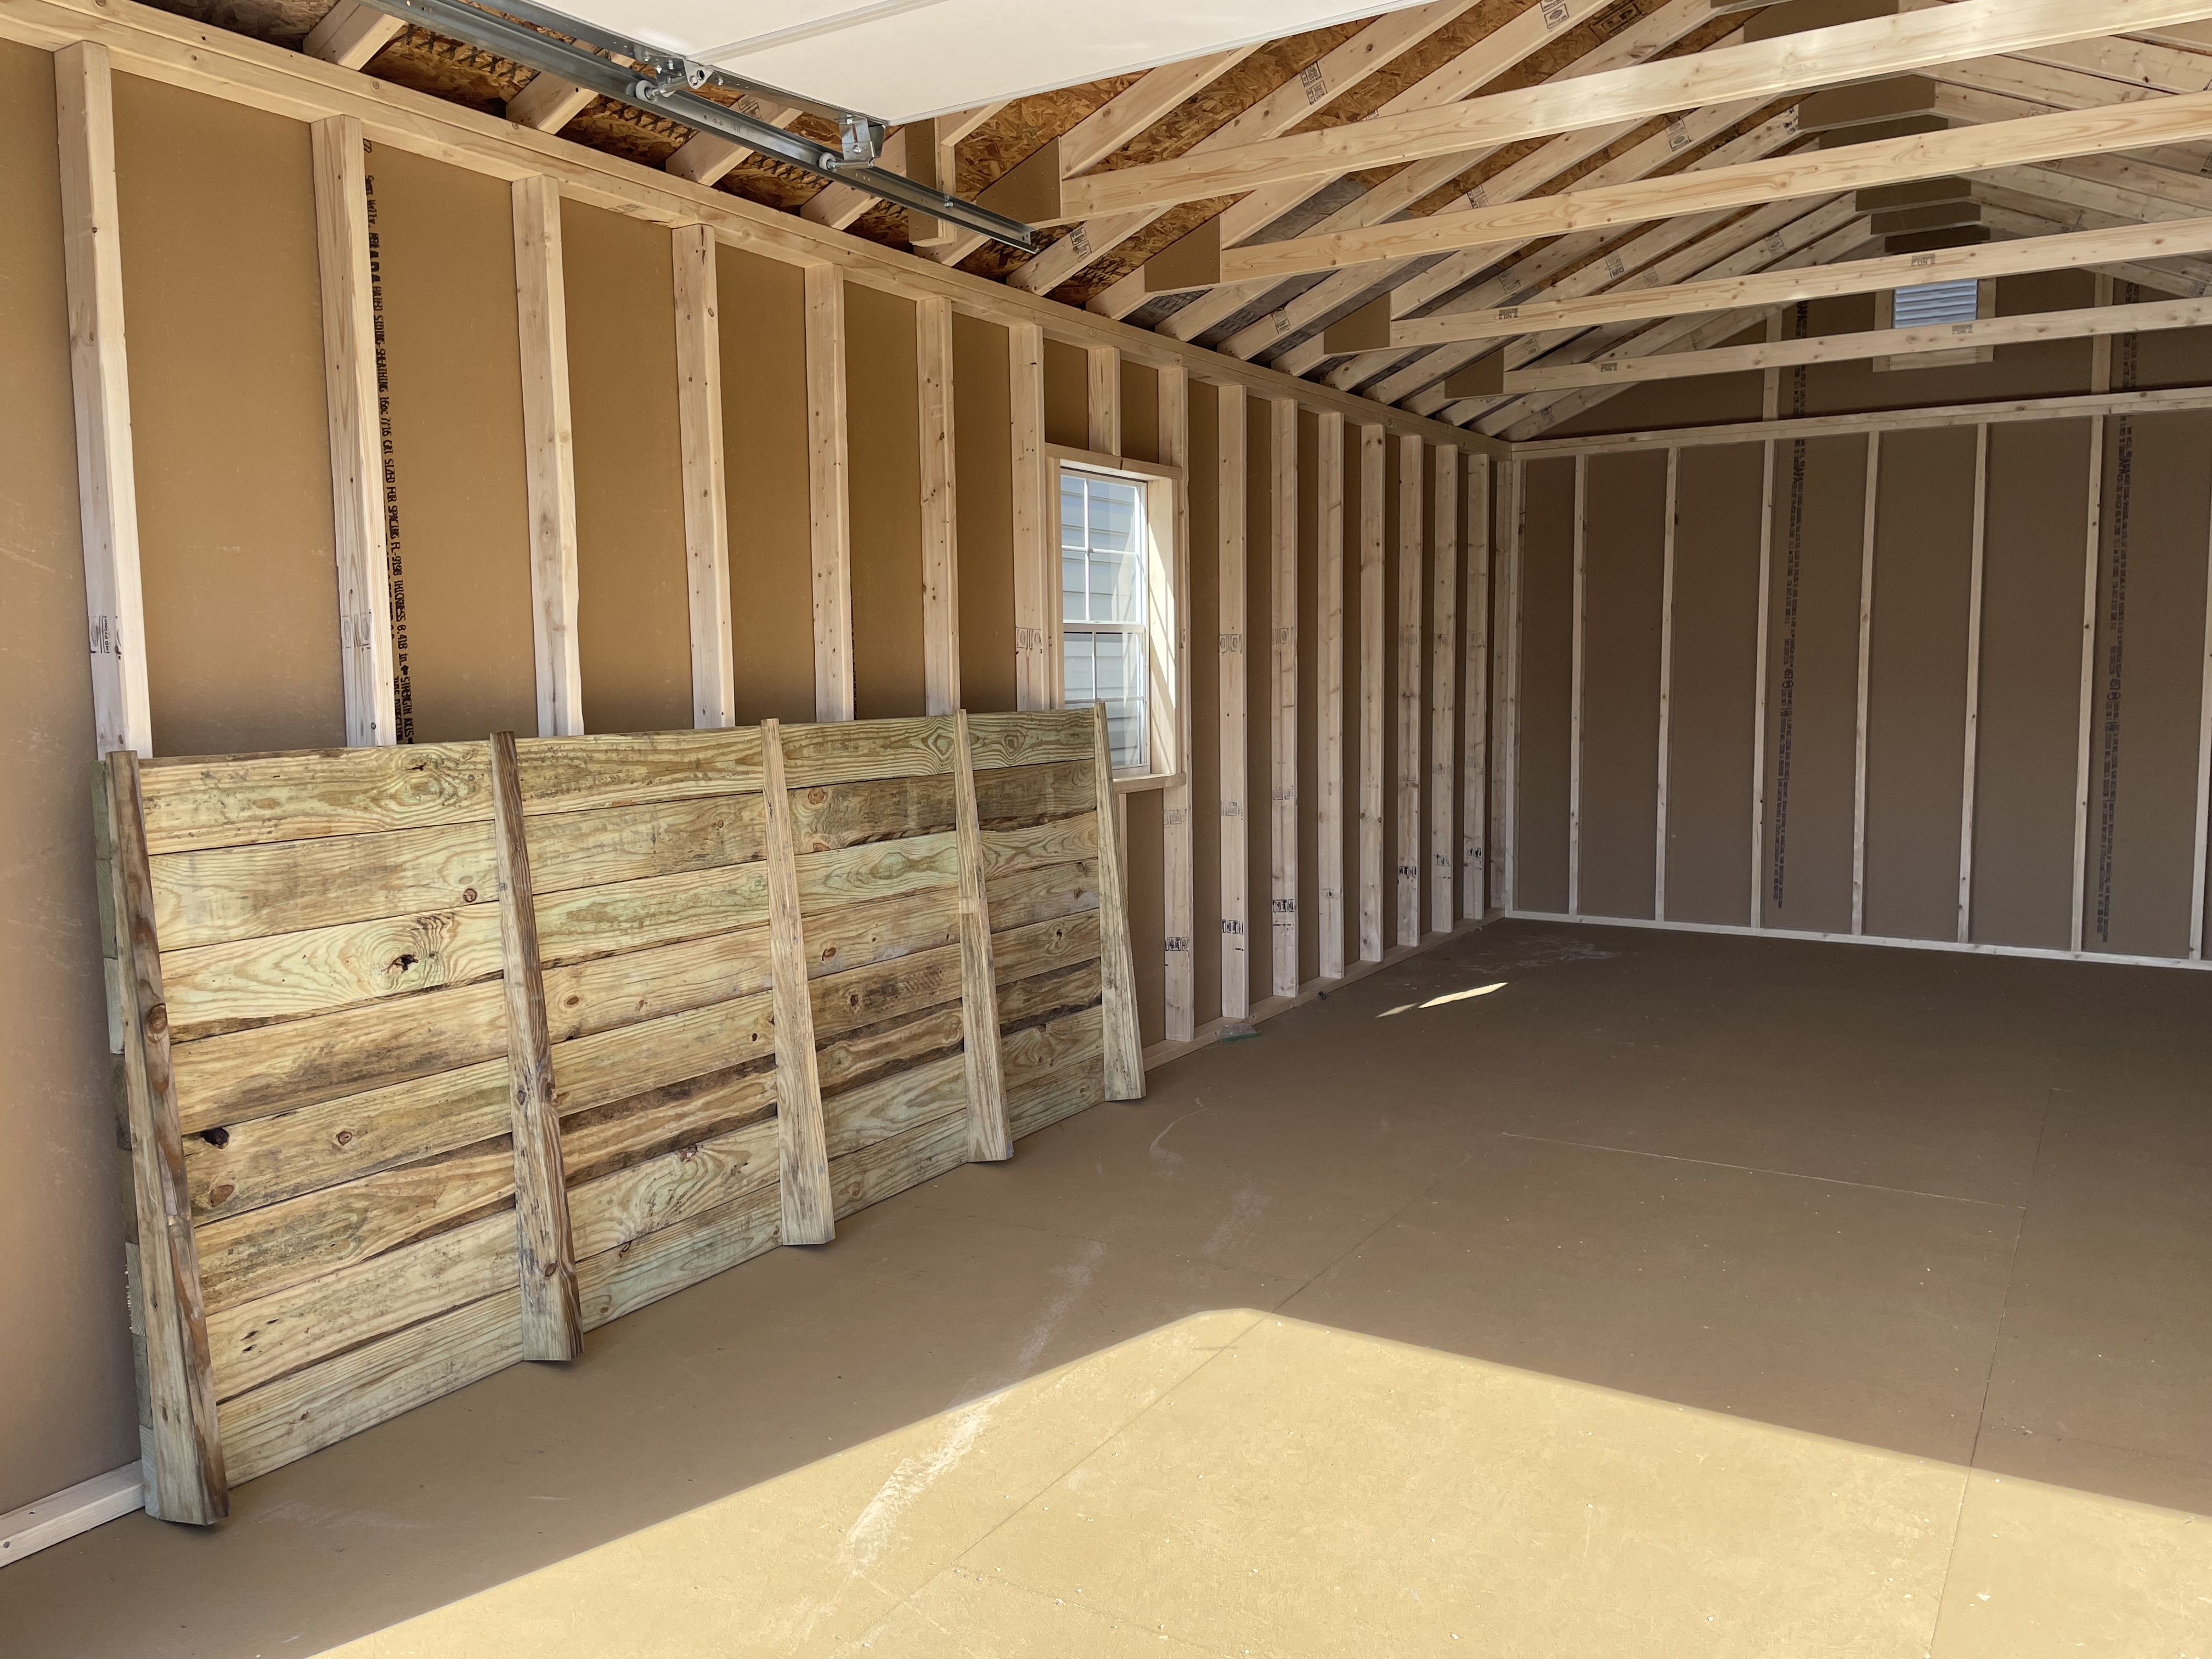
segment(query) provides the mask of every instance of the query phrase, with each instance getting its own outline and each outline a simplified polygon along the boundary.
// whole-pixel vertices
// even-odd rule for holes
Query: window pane
[[[1086,559],[1079,552],[1073,553],[1063,550],[1061,580],[1064,622],[1080,623],[1093,619],[1086,605],[1088,584],[1090,580]]]
[[[1089,564],[1091,599],[1090,620],[1133,623],[1140,619],[1137,590],[1142,560],[1135,554],[1093,553]]]
[[[1081,550],[1085,544],[1085,496],[1082,481],[1073,475],[1063,473],[1061,477],[1060,507],[1060,539],[1063,549]]]
[[[1091,545],[1096,550],[1119,552],[1130,551],[1136,514],[1137,487],[1132,484],[1092,479],[1088,483],[1091,520],[1089,530]]]

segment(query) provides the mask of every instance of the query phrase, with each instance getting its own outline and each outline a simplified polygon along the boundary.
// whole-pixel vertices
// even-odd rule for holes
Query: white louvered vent
[[[1899,328],[1930,326],[1976,320],[1978,312],[1978,282],[1973,277],[1899,288],[1893,292],[1893,325]]]

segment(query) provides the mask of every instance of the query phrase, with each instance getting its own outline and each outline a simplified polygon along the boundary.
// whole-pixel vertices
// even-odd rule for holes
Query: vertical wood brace
[[[949,298],[927,295],[916,301],[924,642],[926,709],[933,716],[953,713],[960,705],[957,516],[955,450],[953,315]]]
[[[1096,792],[1105,1099],[1128,1102],[1145,1097],[1145,1072],[1123,868],[1115,829],[1116,816],[1106,706],[1094,703],[1094,781]]]
[[[1972,891],[1978,744],[1978,714],[1987,528],[1990,427],[1986,422],[1977,426],[1965,700],[1960,830],[1956,938],[1960,943],[1970,942],[1972,936]],[[2200,824],[2203,796],[2203,771],[2200,766]],[[2201,880],[2203,859],[2197,861]]]
[[[1122,435],[1121,362],[1119,349],[1109,345],[1089,347],[1086,351],[1087,374],[1087,445],[1092,452],[1118,458],[1121,453]]]
[[[404,19],[376,9],[360,0],[337,0],[304,40],[301,50],[307,55],[350,69],[362,70],[405,27]]]
[[[1400,438],[1397,735],[1398,831],[1395,865],[1397,942],[1402,945],[1418,945],[1423,930],[1420,896],[1423,816],[1422,765],[1425,540],[1424,446],[1418,436]]]
[[[805,267],[805,370],[808,394],[809,470],[816,716],[822,722],[851,720],[856,714],[852,636],[851,559],[845,296],[842,270],[833,264]]]
[[[555,179],[536,174],[512,184],[517,305],[532,556],[531,566],[538,735],[580,735],[584,731],[578,638],[578,539],[559,188]]]
[[[523,1358],[561,1362],[579,1358],[582,1350],[580,1318],[534,902],[514,734],[499,732],[489,739],[508,1058]]]
[[[228,1515],[228,1487],[185,1173],[136,753],[111,751],[105,768],[112,909],[116,933],[125,1154],[131,1173],[137,1269],[133,1285],[139,1336],[143,1339],[142,1441],[146,1509],[160,1519],[207,1525]]]
[[[725,728],[735,724],[734,655],[723,433],[716,242],[709,226],[678,227],[672,234],[680,428],[680,455],[684,491],[694,726],[698,728]]]
[[[1175,489],[1172,538],[1175,644],[1174,698],[1178,780],[1162,792],[1163,840],[1164,1036],[1170,1042],[1188,1042],[1194,1036],[1194,830],[1189,772],[1192,674],[1188,579],[1190,560],[1188,489]],[[1188,372],[1178,366],[1158,370],[1158,452],[1162,462],[1189,471]]]
[[[349,745],[390,745],[397,741],[392,627],[374,355],[374,329],[362,128],[358,118],[342,114],[317,122],[311,127],[343,702]]]
[[[1008,327],[1009,394],[1011,433],[1017,704],[1024,711],[1054,708],[1061,700],[1061,688],[1054,678],[1052,641],[1058,631],[1050,611],[1057,586],[1049,536],[1051,485],[1044,449],[1043,338],[1041,324],[1015,323]]]
[[[835,1237],[834,1214],[808,976],[808,961],[796,878],[794,839],[778,721],[769,718],[762,726],[765,847],[768,868],[783,1244],[822,1243]]]
[[[1456,678],[1460,662],[1457,637],[1460,536],[1461,452],[1454,447],[1440,447],[1434,451],[1433,591],[1430,650],[1431,672],[1430,846],[1431,885],[1430,927],[1437,932],[1449,932],[1456,919],[1455,880],[1459,862],[1454,820],[1458,764]]]
[[[1869,432],[1863,508],[1863,549],[1857,641],[1854,776],[1851,933],[1856,936],[1864,932],[1865,866],[1872,629],[1881,433],[1877,428]]]
[[[1217,455],[1218,596],[1218,645],[1219,724],[1218,780],[1222,1018],[1243,1022],[1249,1013],[1248,679],[1245,654],[1249,428],[1245,392],[1240,385],[1215,387],[1218,405]]]
[[[1585,668],[1586,570],[1588,454],[1577,453],[1575,459],[1572,536],[1572,583],[1567,884],[1567,907],[1570,916],[1580,916],[1581,816]]]
[[[2212,832],[2212,550],[2208,550],[2206,605],[2202,640],[2203,661],[2200,672],[2200,697],[2193,847],[2191,897],[2188,954],[2189,960],[2203,960],[2204,945],[2208,847],[2208,834]]]
[[[1383,782],[1385,594],[1384,491],[1387,486],[1385,433],[1380,425],[1361,427],[1361,474],[1359,575],[1360,612],[1359,896],[1359,959],[1380,962],[1383,950]]]
[[[1319,968],[1323,979],[1342,978],[1346,971],[1344,665],[1345,653],[1344,514],[1344,416],[1338,411],[1325,411],[1320,418],[1316,492],[1317,522],[1316,762]]]
[[[1012,1157],[1012,1139],[1003,1079],[994,960],[988,913],[982,836],[975,787],[966,712],[954,711],[956,815],[959,869],[959,920],[963,990],[962,1015],[969,1161],[1001,1161]]]
[[[1502,726],[1502,775],[1497,793],[1501,833],[1497,837],[1500,853],[1503,907],[1510,911],[1518,908],[1517,859],[1519,832],[1519,764],[1522,720],[1521,667],[1522,562],[1525,520],[1525,463],[1516,459],[1510,464],[1506,519],[1508,544],[1502,583],[1504,593]]]
[[[1465,722],[1462,840],[1464,866],[1460,913],[1464,920],[1480,919],[1486,911],[1488,771],[1489,595],[1491,581],[1491,461],[1486,454],[1476,453],[1469,464],[1465,628]]]
[[[1272,990],[1275,995],[1295,997],[1299,991],[1298,837],[1299,828],[1298,569],[1299,542],[1298,404],[1287,397],[1271,402],[1271,478],[1273,486],[1272,587],[1273,708],[1272,712],[1271,862]]]
[[[58,136],[80,513],[97,751],[152,752],[116,183],[110,58],[106,46],[81,40],[55,52]]]
[[[1759,556],[1755,647],[1753,723],[1751,762],[1751,831],[1748,924],[1754,929],[1763,926],[1764,890],[1762,866],[1765,817],[1765,758],[1774,514],[1778,451],[1776,441],[1770,439],[1764,443]]]
[[[2097,594],[2101,550],[2106,417],[2100,416],[2092,420],[2085,542],[2082,615],[2078,698],[2077,758],[2073,843],[2072,899],[2069,949],[2081,951],[2084,935],[2094,701],[2094,653],[2098,610]]]
[[[1666,919],[1668,824],[1668,793],[1671,763],[1671,696],[1676,551],[1679,524],[1679,482],[1680,453],[1678,447],[1669,446],[1667,453],[1662,558],[1662,584],[1660,647],[1654,865],[1654,920]]]

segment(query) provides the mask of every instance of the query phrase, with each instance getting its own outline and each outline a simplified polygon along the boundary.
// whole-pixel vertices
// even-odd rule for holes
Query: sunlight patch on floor
[[[1250,1654],[1279,1659],[1427,1653],[1534,1659],[1571,1654],[1757,1659],[1800,1653],[1899,1659],[2212,1654],[2212,1522],[1248,1311],[1204,1313],[334,1650],[352,1659],[663,1659],[700,1655],[991,1656]]]

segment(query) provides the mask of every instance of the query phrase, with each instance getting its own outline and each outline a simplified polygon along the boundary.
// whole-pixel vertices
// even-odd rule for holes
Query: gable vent
[[[1972,277],[1900,288],[1893,292],[1893,325],[1899,328],[1937,325],[1976,320],[1978,313],[1978,281]]]

